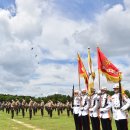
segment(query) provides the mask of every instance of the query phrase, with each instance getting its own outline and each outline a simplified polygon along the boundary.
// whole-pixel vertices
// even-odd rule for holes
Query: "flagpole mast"
[[[80,78],[79,69],[79,65],[78,68],[78,74],[79,86],[79,92],[81,90],[80,85]],[[78,53],[77,54],[78,56]]]
[[[98,69],[98,74],[99,86],[99,91],[100,89],[100,73]]]
[[[80,85],[80,78],[79,69],[78,67],[78,72],[79,84],[79,92],[81,90]]]
[[[100,73],[98,68],[98,77],[99,87],[99,91],[100,89]],[[99,48],[98,45],[97,48]]]

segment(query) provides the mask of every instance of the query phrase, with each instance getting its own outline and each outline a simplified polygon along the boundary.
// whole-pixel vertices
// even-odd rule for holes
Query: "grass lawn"
[[[72,114],[70,117],[67,117],[66,112],[65,110],[61,116],[59,116],[58,117],[57,112],[53,111],[53,116],[54,117],[50,118],[45,110],[44,113],[45,111],[44,117],[42,117],[40,116],[40,112],[39,112],[34,116],[33,117],[31,121],[29,118],[28,111],[26,114],[25,118],[23,118],[20,112],[18,116],[15,115],[14,120],[11,119],[11,115],[10,114],[6,114],[6,112],[0,111],[0,130],[75,130],[74,122]],[[112,120],[112,126],[113,130],[116,130],[116,128],[114,120]],[[129,120],[129,129],[130,127],[130,118]]]
[[[25,114],[25,118],[23,118],[21,113],[21,111],[17,117],[15,114],[14,119],[14,120],[23,122],[27,124],[31,124],[29,125],[36,127],[34,128],[29,128],[23,125],[13,121],[11,118],[11,114],[6,114],[6,112],[0,111],[0,130],[74,130],[74,123],[73,116],[67,117],[66,112],[65,110],[61,116],[59,116],[58,117],[57,112],[53,111],[53,116],[51,119],[48,115],[46,111],[44,111],[44,115],[42,118],[40,115],[40,111],[38,111],[38,112],[35,116],[34,115],[30,121],[29,117],[28,112]]]

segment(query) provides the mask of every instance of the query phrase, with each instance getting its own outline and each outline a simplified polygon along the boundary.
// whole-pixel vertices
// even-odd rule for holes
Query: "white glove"
[[[121,111],[125,111],[126,110],[122,108],[124,107],[120,108]]]
[[[89,111],[92,112],[93,112],[93,108],[90,108]]]
[[[100,108],[100,112],[104,112],[102,113],[109,111],[105,108]]]
[[[80,107],[81,112],[83,109],[83,107]]]

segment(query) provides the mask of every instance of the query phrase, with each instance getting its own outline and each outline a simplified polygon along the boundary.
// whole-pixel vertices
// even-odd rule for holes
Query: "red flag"
[[[85,83],[87,86],[88,87],[88,75],[85,68],[83,63],[81,59],[79,53],[78,56],[78,72],[80,76],[80,77],[84,77]],[[87,88],[87,89],[88,89],[89,88]]]
[[[106,57],[101,51],[99,47],[97,47],[98,62],[98,68],[99,72],[102,72],[106,77],[108,81],[117,82],[119,82],[121,74],[122,73],[118,71],[120,70],[114,66]]]

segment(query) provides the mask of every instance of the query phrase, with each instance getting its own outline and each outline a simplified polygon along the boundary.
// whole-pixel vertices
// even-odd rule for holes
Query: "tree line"
[[[49,95],[45,97],[39,97],[25,96],[16,95],[4,94],[0,94],[0,102],[5,101],[12,101],[13,98],[13,100],[18,99],[20,101],[22,101],[23,97],[28,103],[30,99],[30,98],[35,101],[40,102],[41,102],[42,99],[45,103],[49,100],[51,100],[56,103],[58,101],[65,103],[66,103],[67,100],[71,102],[73,98],[73,97],[69,95],[65,95],[59,94]],[[127,90],[125,90],[125,94],[130,98],[130,92]],[[108,91],[109,96],[110,95],[113,95],[114,93],[114,91]]]
[[[69,101],[73,100],[72,99],[72,97],[68,95],[64,95],[60,94],[49,95],[45,97],[40,97],[26,96],[15,95],[5,94],[0,94],[0,102],[5,101],[10,101],[18,99],[19,101],[23,101],[21,100],[24,99],[28,102],[30,101],[30,97],[33,101],[40,102],[41,102],[42,99],[45,103],[49,101],[50,100],[52,100],[54,102],[60,101],[64,103],[68,100]]]

